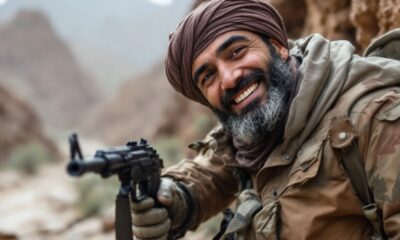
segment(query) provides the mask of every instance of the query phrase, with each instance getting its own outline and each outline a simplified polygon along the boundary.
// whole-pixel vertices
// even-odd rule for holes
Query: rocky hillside
[[[193,133],[189,133],[190,127],[194,120],[193,115],[185,114],[190,109],[200,115],[205,109],[197,104],[188,103],[175,93],[168,83],[164,71],[163,65],[159,64],[153,68],[153,71],[131,80],[121,86],[119,90],[107,103],[96,110],[82,128],[89,135],[94,138],[100,139],[109,144],[122,144],[131,139],[138,139],[142,137],[152,140],[157,136],[175,134],[181,132],[186,132],[185,140],[193,137]]]
[[[106,103],[99,108],[90,116],[88,121],[84,124],[83,128],[90,136],[110,144],[121,144],[132,138],[138,138],[142,137],[147,138],[154,135],[156,128],[165,118],[164,109],[173,102],[173,92],[169,89],[162,70],[162,65],[154,66],[154,72],[149,73],[127,82],[123,84],[112,98]]]
[[[92,81],[85,74],[79,66],[71,52],[64,42],[58,37],[45,17],[37,12],[31,12],[25,11],[20,13],[11,21],[6,24],[0,26],[0,82],[10,88],[21,97],[28,99],[38,113],[46,126],[57,127],[68,127],[72,126],[81,120],[82,116],[86,114],[88,110],[92,108],[101,95]]]
[[[57,151],[54,144],[50,142],[43,132],[41,123],[37,116],[37,115],[27,103],[17,97],[4,87],[0,86],[0,164],[3,164],[18,147],[33,143],[41,148],[53,157],[57,157]]]

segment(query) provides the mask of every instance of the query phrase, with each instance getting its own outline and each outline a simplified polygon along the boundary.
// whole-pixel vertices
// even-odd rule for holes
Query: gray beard
[[[289,97],[290,89],[293,82],[293,74],[291,71],[289,63],[282,60],[272,45],[269,46],[272,58],[266,79],[266,86],[268,86],[267,95],[267,99],[264,103],[254,102],[255,106],[250,106],[251,109],[240,115],[231,114],[215,109],[213,109],[222,124],[232,135],[235,139],[247,145],[251,145],[256,144],[266,138],[277,126],[280,121],[283,121],[289,108],[286,104]]]
[[[276,87],[271,87],[268,92],[267,97],[268,98],[267,102],[260,104],[259,106],[242,116],[231,115],[223,125],[235,138],[247,144],[253,144],[257,142],[273,130],[274,130],[278,122],[283,119],[283,115],[285,104],[285,96],[286,94]]]

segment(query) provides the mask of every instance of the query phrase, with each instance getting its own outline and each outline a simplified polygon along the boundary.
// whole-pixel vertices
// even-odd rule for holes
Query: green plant
[[[19,171],[28,174],[35,174],[41,166],[47,163],[53,162],[56,160],[52,155],[48,149],[41,143],[37,141],[31,141],[21,145],[13,149],[7,161],[2,165],[7,169],[11,169]]]
[[[77,206],[83,218],[95,215],[99,213],[104,209],[109,206],[111,206],[114,202],[119,189],[119,182],[117,178],[113,177],[109,179],[103,179],[97,175],[90,175],[82,177],[78,180],[75,185],[78,191],[79,201],[78,199]]]
[[[155,142],[154,146],[160,156],[163,160],[165,166],[168,166],[178,162],[178,161],[182,159],[183,156],[182,151],[182,144],[181,140],[178,139],[180,138],[172,137],[159,137]]]

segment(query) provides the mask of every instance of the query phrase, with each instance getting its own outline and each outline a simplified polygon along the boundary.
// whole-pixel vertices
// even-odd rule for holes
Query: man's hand
[[[171,229],[179,227],[183,222],[186,215],[187,204],[183,195],[184,193],[171,178],[161,178],[160,187],[157,194],[157,202],[162,205],[156,207],[153,199],[149,197],[138,203],[133,201],[131,205],[132,211],[132,215],[133,233],[136,240],[143,239],[166,240]]]
[[[154,200],[149,197],[138,203],[133,203],[131,204],[133,214],[132,215],[133,233],[136,240],[141,239],[159,239],[166,240],[171,227],[171,223],[166,209],[162,207],[158,208],[154,208]]]

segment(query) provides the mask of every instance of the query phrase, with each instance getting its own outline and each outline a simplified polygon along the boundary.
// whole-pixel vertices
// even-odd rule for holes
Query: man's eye
[[[209,81],[212,77],[214,73],[211,71],[209,72],[207,72],[203,78],[202,81],[202,85],[207,85],[207,81],[208,83]]]
[[[241,51],[245,49],[245,47],[243,46],[241,47],[235,48],[232,53],[231,56],[233,58],[237,56]]]

